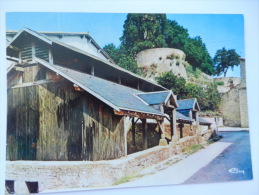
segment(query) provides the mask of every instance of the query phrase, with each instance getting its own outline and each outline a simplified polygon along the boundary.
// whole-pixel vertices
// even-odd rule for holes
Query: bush
[[[156,78],[157,82],[161,85],[168,89],[170,89],[175,93],[173,94],[178,95],[178,99],[184,99],[197,98],[199,105],[201,110],[217,110],[219,106],[220,100],[220,95],[217,89],[217,84],[215,83],[210,83],[206,85],[202,86],[198,84],[192,83],[186,83],[185,79],[181,77],[177,76],[176,76],[171,72],[166,72],[168,73],[163,73],[161,76]]]

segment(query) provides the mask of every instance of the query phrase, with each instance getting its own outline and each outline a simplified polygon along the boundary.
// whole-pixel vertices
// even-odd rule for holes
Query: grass
[[[140,178],[144,176],[145,175],[134,175],[130,176],[127,176],[120,179],[114,183],[113,184],[113,185],[117,185],[129,182],[137,178]]]
[[[192,145],[188,147],[183,149],[183,152],[188,155],[192,154],[198,151],[199,150],[204,148],[204,146],[199,144],[195,145]]]

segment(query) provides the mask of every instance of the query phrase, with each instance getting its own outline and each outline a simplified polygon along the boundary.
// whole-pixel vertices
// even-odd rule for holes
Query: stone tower
[[[185,58],[185,53],[182,51],[177,49],[169,48],[154,48],[152,49],[143,50],[137,54],[137,62],[138,66],[141,70],[144,77],[152,80],[153,79],[161,75],[161,73],[170,71],[174,73],[176,75],[178,75],[186,79],[187,79],[187,74],[184,66]]]

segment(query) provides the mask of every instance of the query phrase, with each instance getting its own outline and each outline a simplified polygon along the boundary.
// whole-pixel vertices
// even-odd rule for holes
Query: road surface
[[[203,168],[201,169],[190,178],[183,183],[198,183],[219,182],[232,181],[249,180],[253,178],[252,173],[251,156],[250,152],[249,131],[240,131],[238,132],[220,132],[219,134],[224,137],[219,142],[233,143],[227,148],[211,162]]]
[[[159,171],[155,171],[151,174],[147,174],[140,178],[136,178],[129,182],[118,185],[113,187],[126,187],[143,186],[160,185],[205,183],[217,182],[234,181],[247,180],[252,179],[252,171],[250,150],[249,131],[238,131],[236,132],[222,132],[218,133],[224,137],[217,142],[212,144],[207,147],[172,165],[165,169]]]

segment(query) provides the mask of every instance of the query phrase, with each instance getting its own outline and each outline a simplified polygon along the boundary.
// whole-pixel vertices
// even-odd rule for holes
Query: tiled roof
[[[176,119],[179,120],[192,121],[194,120],[192,119],[191,118],[186,116],[182,114],[177,111],[176,112]]]
[[[153,92],[147,93],[135,94],[142,99],[150,105],[159,104],[165,102],[168,97],[168,96],[170,93],[170,91],[163,91],[159,92]]]
[[[178,110],[193,109],[195,107],[195,103],[198,101],[194,98],[192,99],[178,100],[177,100],[179,107],[176,109]]]
[[[208,121],[203,118],[199,117],[199,123],[204,124],[212,124],[212,123]]]
[[[117,108],[123,110],[128,110],[154,114],[157,115],[163,115],[162,113],[147,105],[137,97],[133,94],[138,93],[143,93],[141,91],[131,88],[112,82],[87,74],[70,69],[62,67],[63,66],[53,65],[46,62],[37,58],[36,57],[36,61],[44,65],[54,71],[55,71],[64,77],[77,85],[106,103],[107,103],[114,108]]]

